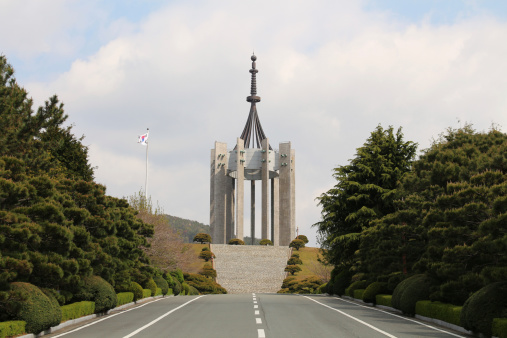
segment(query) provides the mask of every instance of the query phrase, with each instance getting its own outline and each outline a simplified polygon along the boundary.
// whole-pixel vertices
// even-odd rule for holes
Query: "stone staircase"
[[[229,294],[253,293],[275,293],[280,290],[285,274],[284,270],[291,251],[289,247],[278,246],[242,245],[212,244],[210,249],[215,255],[214,265],[217,272],[217,282],[228,291]]]

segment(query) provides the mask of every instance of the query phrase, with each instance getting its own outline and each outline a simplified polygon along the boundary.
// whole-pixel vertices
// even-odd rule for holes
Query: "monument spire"
[[[244,148],[250,148],[251,143],[253,148],[261,148],[261,143],[266,137],[262,128],[257,112],[256,106],[256,102],[260,102],[261,98],[257,95],[256,74],[259,72],[256,68],[256,62],[257,57],[253,54],[251,57],[252,63],[252,67],[249,71],[251,74],[251,87],[250,96],[246,97],[247,101],[251,103],[250,112],[246,124],[240,138],[244,140]]]

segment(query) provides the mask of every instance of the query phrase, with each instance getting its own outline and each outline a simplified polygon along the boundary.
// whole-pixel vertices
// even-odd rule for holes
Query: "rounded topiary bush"
[[[301,265],[303,264],[302,260],[298,257],[293,256],[287,261],[287,265],[299,265],[297,264]]]
[[[394,290],[406,277],[406,275],[405,275],[400,272],[390,275],[387,279],[387,286],[388,290],[390,293],[394,292]]]
[[[265,246],[269,246],[267,245],[273,246],[273,244],[271,240],[267,239],[262,239],[259,244]]]
[[[507,317],[507,282],[497,282],[484,287],[473,294],[464,304],[461,313],[460,323],[465,329],[470,330],[488,335],[492,335],[492,327],[493,319],[496,318]]]
[[[345,294],[350,297],[354,297],[354,291],[358,289],[364,289],[368,286],[368,282],[366,281],[355,281],[345,290]]]
[[[144,285],[145,290],[146,289],[149,289],[151,292],[151,296],[155,296],[156,294],[157,285],[153,279],[154,278],[149,278]]]
[[[232,239],[227,243],[230,245],[245,245],[244,241],[240,239],[234,238],[236,239]]]
[[[168,293],[169,285],[167,281],[161,276],[155,276],[153,279],[157,286],[158,287],[162,290],[162,294],[165,295]]]
[[[143,298],[143,289],[141,285],[136,282],[131,282],[129,291],[133,293],[134,295],[134,301],[136,301]]]
[[[388,292],[387,285],[387,283],[383,282],[373,282],[366,288],[363,294],[363,301],[367,303],[376,303],[376,295],[378,294],[382,294]]]
[[[346,270],[343,270],[337,274],[336,275],[333,280],[332,284],[332,294],[338,295],[340,296],[344,295],[347,287],[350,283],[352,275],[350,271]]]
[[[95,313],[103,312],[116,307],[117,303],[117,298],[116,293],[114,289],[111,284],[110,284],[99,276],[92,276],[88,277],[83,278],[84,285],[78,293],[73,297],[77,300],[91,301],[95,302]]]
[[[5,302],[5,309],[9,317],[13,319],[26,321],[26,331],[30,333],[38,333],[60,323],[62,316],[61,309],[56,299],[49,294],[49,297],[37,287],[28,283],[16,282],[11,284],[11,289],[9,293],[9,297]]]
[[[177,278],[174,278],[173,281],[174,281],[173,292],[175,296],[179,295],[181,293],[182,289],[182,288],[181,284]]]
[[[410,315],[415,315],[415,308],[417,301],[429,299],[431,283],[431,279],[427,276],[423,274],[419,274],[408,278],[399,283],[393,292],[392,301],[393,307],[399,309],[404,313]]]

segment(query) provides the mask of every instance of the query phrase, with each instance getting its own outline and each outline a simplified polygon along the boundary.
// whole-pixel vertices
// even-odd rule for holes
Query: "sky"
[[[109,196],[130,197],[145,187],[146,148],[136,143],[138,136],[150,129],[148,194],[169,214],[209,224],[209,157],[215,141],[226,142],[231,149],[243,130],[249,111],[250,73],[252,51],[257,55],[257,88],[262,100],[257,106],[263,129],[276,149],[282,141],[290,141],[296,152],[296,224],[300,233],[308,236],[311,246],[317,246],[315,223],[321,219],[316,198],[334,186],[333,167],[347,165],[377,126],[402,128],[406,140],[418,143],[420,152],[448,128],[457,128],[471,122],[477,131],[487,131],[494,125],[507,132],[507,43],[507,2],[471,0],[386,0],[240,1],[226,0],[168,1],[156,0],[134,1],[1,0],[0,5],[0,51],[14,68],[17,81],[30,93],[36,108],[55,93],[64,104],[76,136],[84,135],[97,182],[106,186]],[[250,219],[245,213],[245,234]]]

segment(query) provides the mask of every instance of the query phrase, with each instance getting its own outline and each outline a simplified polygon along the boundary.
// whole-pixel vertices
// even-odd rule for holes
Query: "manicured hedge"
[[[134,293],[132,292],[123,292],[117,294],[117,299],[118,301],[117,306],[125,305],[134,301]]]
[[[344,271],[339,272],[334,278],[332,282],[333,283],[329,282],[331,287],[328,287],[328,293],[337,295],[341,296],[345,294],[347,286],[350,284],[351,278],[352,275],[350,271],[346,270],[342,270]]]
[[[143,298],[143,289],[140,284],[139,284],[136,282],[131,282],[130,289],[130,290],[134,295],[134,301],[136,301]]]
[[[507,318],[495,318],[493,319],[492,332],[493,336],[495,336],[501,338],[507,338]]]
[[[77,300],[95,301],[95,312],[97,313],[104,312],[117,306],[117,298],[116,293],[114,289],[110,283],[98,276],[83,277],[84,285],[80,291],[73,297]]]
[[[181,293],[182,289],[182,288],[181,284],[177,278],[173,278],[174,285],[173,286],[173,292],[175,296],[179,295]]]
[[[26,323],[25,321],[9,321],[5,322],[0,322],[0,338],[2,338],[20,335],[24,333],[25,333],[25,329]]]
[[[488,335],[492,334],[493,319],[503,317],[506,310],[507,312],[507,282],[496,282],[498,283],[493,283],[475,292],[464,304],[461,314],[461,324],[465,329],[470,330]]]
[[[8,299],[4,304],[4,309],[14,318],[26,322],[26,332],[33,333],[38,333],[58,324],[61,322],[61,310],[55,298],[49,297],[45,294],[36,286],[28,283],[19,282],[15,282],[11,284],[11,293],[21,293],[24,300]]]
[[[163,295],[162,289],[157,287],[156,290],[155,296]]]
[[[159,289],[160,287],[163,295],[166,295],[168,293],[169,285],[167,281],[161,276],[155,276],[153,279]]]
[[[369,303],[376,303],[376,297],[378,294],[382,294],[387,292],[387,283],[383,282],[374,282],[369,285],[368,286],[365,290],[362,298],[364,302]]]
[[[207,278],[204,276],[198,274],[186,273],[184,275],[185,281],[189,286],[193,286],[201,294],[226,294],[227,292],[222,286],[211,279]]]
[[[152,291],[149,289],[143,289],[143,297],[141,298],[144,298],[151,297]]]
[[[354,290],[354,296],[353,298],[362,300],[363,298],[363,296],[365,289],[358,289]]]
[[[169,288],[167,294],[165,295],[173,295],[174,294],[172,288]]]
[[[357,282],[353,282],[345,291],[345,295],[352,297],[354,297],[354,290],[359,289],[364,289],[368,286],[368,282],[366,281],[355,281]]]
[[[415,313],[419,315],[440,320],[453,324],[460,326],[460,318],[462,307],[460,306],[438,302],[434,302],[427,300],[423,300],[416,303]]]
[[[95,303],[92,301],[82,301],[67,305],[61,306],[62,317],[61,322],[63,322],[74,319],[84,316],[92,314],[95,312]]]
[[[144,289],[147,289],[151,290],[151,295],[149,296],[155,296],[157,291],[157,285],[153,279],[151,278],[149,279],[148,279],[144,286]]]
[[[392,303],[393,307],[400,310],[404,313],[410,315],[415,315],[415,306],[417,301],[429,299],[430,291],[431,281],[425,274],[419,274],[408,278],[399,283],[393,292]]]
[[[321,285],[315,290],[314,294],[315,293],[316,294],[322,294],[326,292],[327,288],[327,283],[325,283]]]
[[[380,295],[376,295],[376,304],[379,305],[391,307],[393,307],[392,304],[392,295],[378,294]]]

